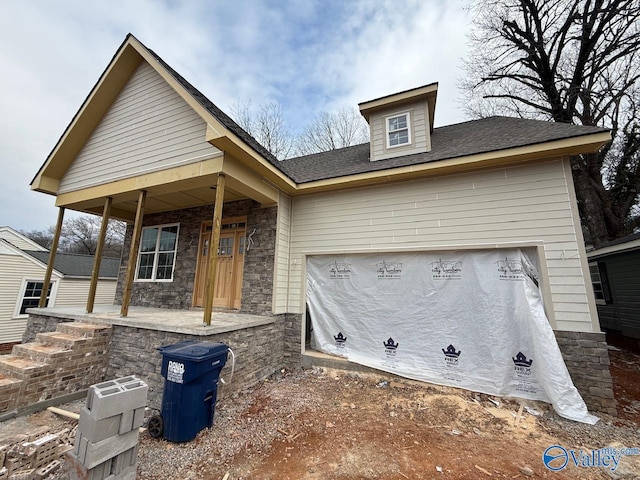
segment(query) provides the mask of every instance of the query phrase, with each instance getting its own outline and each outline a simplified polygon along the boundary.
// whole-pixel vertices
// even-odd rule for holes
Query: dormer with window
[[[425,86],[391,95],[359,104],[360,111],[370,126],[370,161],[376,161],[431,151],[431,137],[438,85],[434,83]]]

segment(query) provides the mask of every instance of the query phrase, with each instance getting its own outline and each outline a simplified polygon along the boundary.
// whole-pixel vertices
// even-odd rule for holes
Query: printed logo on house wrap
[[[336,348],[340,349],[344,349],[347,339],[342,333],[343,332],[339,332],[338,334],[334,336],[334,339]]]
[[[456,260],[450,261],[439,259],[440,260],[430,263],[433,280],[456,280],[461,279],[461,274],[463,265],[462,261]]]
[[[552,445],[543,452],[542,460],[546,468],[554,472],[560,471],[569,465],[580,468],[599,468],[603,470],[612,472],[616,471],[623,456],[640,455],[640,448],[615,447],[611,446],[592,450],[578,449],[580,450],[567,449],[559,445]],[[618,477],[610,474],[614,478]],[[622,474],[619,478],[623,478]]]
[[[346,279],[350,278],[351,274],[351,264],[345,263],[339,263],[335,260],[329,267],[329,273],[331,279]]]
[[[525,393],[530,393],[534,394],[539,391],[537,379],[536,381],[532,368],[533,358],[527,359],[526,355],[519,351],[516,356],[512,358],[516,377],[514,385],[515,390]]]
[[[444,356],[444,360],[445,370],[443,374],[444,378],[457,382],[462,381],[458,374],[459,372],[459,358],[461,354],[461,350],[456,350],[455,345],[451,344],[445,348],[441,349]]]
[[[402,277],[403,264],[398,262],[387,263],[383,258],[382,262],[376,264],[377,278],[382,280],[395,279],[401,279]]]
[[[383,365],[395,368],[398,362],[397,355],[399,343],[394,341],[392,337],[389,337],[387,340],[382,342],[384,347],[384,354],[383,361],[384,359]]]
[[[531,279],[537,287],[538,285],[538,276],[534,267],[528,262],[524,258],[520,260],[506,258],[496,261],[499,280],[516,281],[522,281],[527,277]]]

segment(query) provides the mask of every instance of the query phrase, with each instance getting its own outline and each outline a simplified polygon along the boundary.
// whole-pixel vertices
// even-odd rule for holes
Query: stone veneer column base
[[[554,331],[557,341],[565,362],[574,384],[583,398],[588,408],[593,411],[605,413],[615,416],[617,415],[616,404],[614,397],[612,380],[609,368],[609,359],[607,345],[604,333],[561,331]]]

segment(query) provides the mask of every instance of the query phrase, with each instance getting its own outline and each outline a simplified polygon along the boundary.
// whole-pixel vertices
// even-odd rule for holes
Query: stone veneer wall
[[[283,354],[285,365],[290,368],[294,368],[300,365],[302,354],[301,334],[302,336],[302,322],[303,314],[296,314],[286,313],[288,314],[279,315],[284,323],[284,349]]]
[[[213,205],[147,215],[143,219],[143,226],[179,223],[179,230],[176,261],[172,282],[134,282],[132,288],[131,305],[150,307],[178,309],[188,309],[192,306],[201,223],[212,219]],[[242,200],[225,204],[223,208],[223,218],[238,217],[247,217],[246,231],[248,236],[256,229],[252,238],[253,244],[248,252],[245,251],[242,296],[240,313],[263,315],[271,315],[276,234],[277,207],[262,208],[257,202],[250,200]],[[133,226],[128,224],[124,245],[124,254],[121,262],[116,295],[116,303],[121,303],[124,278],[128,261],[128,254],[131,243]]]
[[[38,333],[52,332],[56,330],[58,323],[72,322],[75,320],[55,317],[51,317],[42,315],[29,314],[29,317],[27,321],[27,325],[22,339],[22,343],[27,343],[34,342]]]
[[[283,367],[283,323],[277,320],[273,323],[209,336],[198,336],[113,325],[109,366],[107,370],[107,378],[115,378],[134,374],[149,384],[148,406],[161,409],[164,380],[161,374],[162,355],[157,351],[158,347],[190,340],[225,343],[232,349],[236,357],[235,369],[231,382],[226,385],[219,384],[218,398],[222,398],[230,393],[243,390],[264,379]],[[229,380],[232,359],[230,355],[221,375],[225,380]]]
[[[555,335],[566,365],[574,384],[582,396],[589,409],[595,412],[603,412],[616,416],[616,403],[614,397],[612,380],[609,368],[609,359],[607,345],[604,333],[554,331]]]

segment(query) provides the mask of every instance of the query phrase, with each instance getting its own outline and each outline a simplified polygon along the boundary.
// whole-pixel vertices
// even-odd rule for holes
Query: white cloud
[[[436,123],[440,125],[462,120],[462,114],[455,109],[457,67],[464,52],[467,16],[460,1],[295,1],[264,2],[259,0],[166,2],[151,0],[113,0],[109,2],[88,2],[81,0],[54,0],[43,2],[4,2],[0,25],[0,159],[3,169],[0,191],[0,223],[23,229],[42,229],[55,222],[54,198],[28,190],[29,183],[129,31],[225,110],[236,101],[250,99],[256,104],[274,100],[280,102],[293,129],[301,130],[320,109],[332,110],[434,81],[440,81]]]

